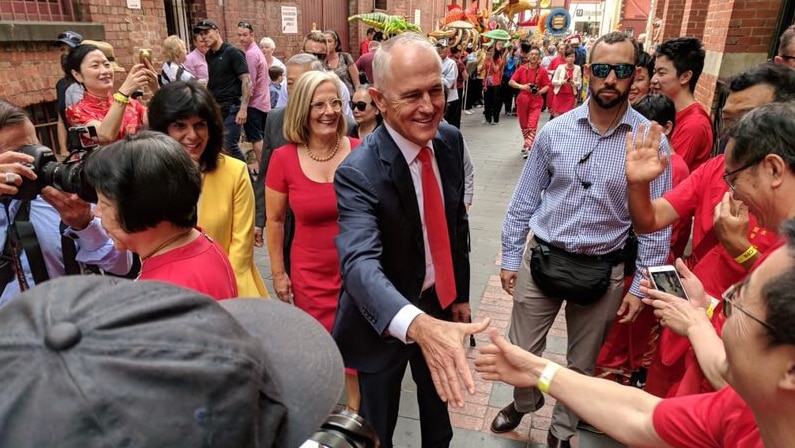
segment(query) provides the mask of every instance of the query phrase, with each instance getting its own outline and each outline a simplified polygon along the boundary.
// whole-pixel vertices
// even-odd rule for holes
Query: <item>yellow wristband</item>
[[[707,309],[706,308],[706,313],[709,319],[713,319],[712,318],[714,311],[717,306],[719,302],[716,298],[710,298],[710,303]]]
[[[542,371],[538,379],[537,383],[537,387],[540,391],[544,393],[548,393],[551,385],[551,382],[555,374],[562,366],[550,361]]]
[[[754,245],[750,245],[743,253],[734,258],[737,263],[741,264],[747,261],[753,257],[758,254],[758,249]]]
[[[129,103],[129,98],[119,92],[117,92],[113,94],[113,100],[118,103],[123,104],[125,105]]]

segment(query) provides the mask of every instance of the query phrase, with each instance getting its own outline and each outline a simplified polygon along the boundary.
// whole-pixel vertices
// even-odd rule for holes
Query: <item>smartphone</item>
[[[678,273],[673,265],[664,265],[647,268],[650,280],[655,289],[689,300]]]
[[[148,68],[152,66],[151,56],[152,56],[152,49],[142,48],[139,51],[139,62],[144,65]]]

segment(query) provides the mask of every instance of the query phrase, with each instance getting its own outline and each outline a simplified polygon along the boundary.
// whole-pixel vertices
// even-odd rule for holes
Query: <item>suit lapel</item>
[[[417,198],[408,165],[402,153],[387,131],[385,126],[380,126],[375,130],[376,135],[374,136],[378,144],[377,148],[381,159],[387,171],[388,178],[392,180],[399,196],[402,208],[410,222],[421,228],[421,220],[418,205]],[[420,237],[418,244],[422,247],[422,241]],[[411,233],[421,235],[421,232],[413,232]]]

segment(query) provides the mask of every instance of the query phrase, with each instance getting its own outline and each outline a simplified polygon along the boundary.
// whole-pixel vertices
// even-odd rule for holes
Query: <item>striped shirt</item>
[[[546,124],[539,132],[517,184],[504,220],[502,234],[502,269],[518,272],[528,233],[531,229],[539,238],[569,252],[590,255],[603,255],[623,248],[631,224],[627,201],[627,187],[625,175],[625,135],[641,123],[650,122],[629,106],[618,124],[603,135],[590,123],[587,102],[582,105]],[[629,292],[641,297],[639,286],[642,268],[664,264],[670,246],[670,226],[653,233],[639,236],[637,271]],[[651,199],[655,199],[671,188],[670,165],[650,186]],[[670,153],[667,141],[664,136],[659,148],[661,153]]]

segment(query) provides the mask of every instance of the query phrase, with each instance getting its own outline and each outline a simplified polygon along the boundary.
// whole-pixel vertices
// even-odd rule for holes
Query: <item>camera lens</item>
[[[371,425],[366,422],[361,416],[342,407],[338,407],[321,426],[321,428],[310,437],[310,440],[318,443],[322,446],[330,448],[378,448],[380,445],[378,437]]]

